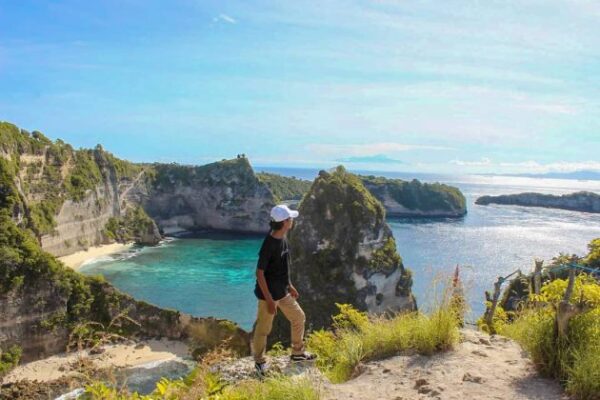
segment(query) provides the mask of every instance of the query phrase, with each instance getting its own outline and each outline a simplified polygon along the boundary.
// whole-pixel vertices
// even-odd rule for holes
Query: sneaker
[[[308,353],[304,352],[306,353],[295,355],[294,354],[290,356],[292,362],[293,361],[297,362],[306,361],[312,361],[316,359],[318,357],[314,354]]]
[[[259,377],[261,378],[265,377],[266,373],[267,373],[266,362],[262,362],[262,363],[255,362],[255,368]]]

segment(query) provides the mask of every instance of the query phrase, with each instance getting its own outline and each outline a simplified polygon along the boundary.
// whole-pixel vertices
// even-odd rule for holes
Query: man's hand
[[[295,299],[297,299],[299,296],[299,294],[295,287],[291,286],[289,288],[289,292],[291,296]]]
[[[267,308],[269,313],[273,315],[275,315],[277,312],[277,306],[274,300],[269,300],[271,301],[267,300]]]

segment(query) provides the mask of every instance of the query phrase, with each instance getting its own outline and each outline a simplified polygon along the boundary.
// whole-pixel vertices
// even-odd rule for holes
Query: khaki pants
[[[303,354],[304,350],[304,341],[305,315],[302,309],[295,299],[289,294],[282,299],[275,301],[278,308],[290,322],[291,330],[292,354]],[[267,337],[271,331],[274,315],[268,312],[267,302],[259,299],[258,303],[257,318],[254,324],[253,330],[252,349],[255,362],[261,363],[265,361],[265,353],[267,341]]]

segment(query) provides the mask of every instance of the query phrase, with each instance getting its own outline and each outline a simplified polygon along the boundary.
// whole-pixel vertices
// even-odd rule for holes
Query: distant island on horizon
[[[435,176],[445,176],[449,177],[458,176],[505,177],[518,177],[527,178],[550,179],[583,180],[600,181],[600,171],[585,170],[561,173],[562,172],[552,172],[540,174],[521,174],[499,173],[455,173],[433,172],[424,172],[372,169],[352,168],[352,165],[346,165],[349,171],[365,175],[380,174],[410,175],[412,176],[421,177],[430,175]],[[258,164],[253,167],[258,171],[262,171],[267,172],[275,170],[295,170],[314,173],[315,177],[319,170],[327,170],[334,169],[335,165],[330,167],[324,166],[315,166],[313,167],[301,166],[263,165]]]

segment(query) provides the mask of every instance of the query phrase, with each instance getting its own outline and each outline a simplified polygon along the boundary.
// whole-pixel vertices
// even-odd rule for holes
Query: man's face
[[[292,229],[293,223],[293,219],[291,218],[289,218],[285,220],[284,226],[286,229],[286,231]]]

